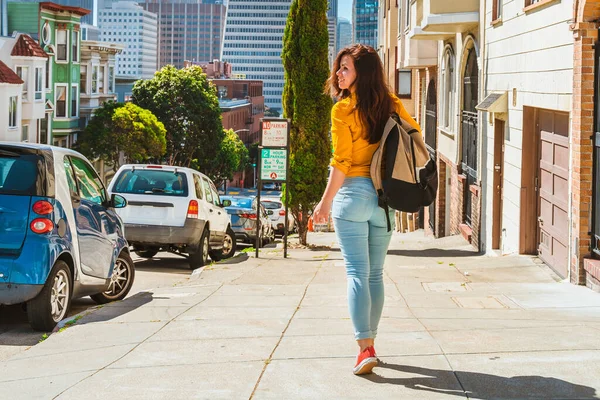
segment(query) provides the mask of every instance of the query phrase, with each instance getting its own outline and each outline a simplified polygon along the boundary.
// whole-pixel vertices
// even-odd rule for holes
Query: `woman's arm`
[[[344,182],[346,175],[340,169],[333,167],[331,171],[326,189],[319,204],[315,207],[313,215],[313,220],[315,223],[319,223],[327,221],[330,212],[333,199]]]

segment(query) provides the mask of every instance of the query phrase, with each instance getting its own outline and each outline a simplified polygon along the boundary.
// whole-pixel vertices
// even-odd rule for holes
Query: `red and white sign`
[[[272,121],[268,120],[262,122],[262,146],[267,147],[287,147],[288,127],[288,121],[283,120],[281,121]]]
[[[277,173],[273,172],[270,174],[270,178],[274,180],[278,179],[277,178]]]

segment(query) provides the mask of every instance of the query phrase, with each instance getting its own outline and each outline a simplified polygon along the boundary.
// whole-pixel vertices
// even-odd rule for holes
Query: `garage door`
[[[568,272],[568,192],[569,146],[568,130],[569,124],[569,114],[545,110],[538,110],[538,126],[541,140],[540,147],[540,159],[539,225],[540,233],[539,254],[543,261],[555,270],[561,277],[566,277]]]

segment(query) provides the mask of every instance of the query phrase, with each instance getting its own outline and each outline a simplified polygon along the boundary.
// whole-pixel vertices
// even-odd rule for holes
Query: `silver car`
[[[279,198],[261,198],[261,203],[266,210],[273,227],[276,233],[282,235],[284,234],[285,218],[285,207]],[[295,222],[293,217],[290,212],[288,215],[288,233],[293,231]]]

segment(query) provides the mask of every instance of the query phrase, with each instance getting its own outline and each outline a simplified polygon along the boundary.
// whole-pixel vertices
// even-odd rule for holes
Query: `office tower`
[[[52,0],[51,2],[61,5],[73,7],[77,7],[89,10],[91,12],[81,18],[81,23],[91,25],[97,25],[98,11],[105,7],[104,2],[106,0]],[[39,3],[44,0],[8,0],[14,2],[32,2]]]
[[[264,81],[264,89],[265,105],[273,109],[282,110],[282,95],[284,83],[284,72],[281,57],[283,35],[290,6],[291,0],[270,1],[250,0],[229,0],[226,22],[226,26],[222,56],[222,60],[232,63],[234,74],[240,75],[247,79]]]
[[[157,15],[145,10],[138,4],[128,1],[112,2],[111,8],[100,10],[99,15],[100,41],[120,44],[125,47],[124,51],[117,56],[117,75],[122,75],[143,78],[151,78],[157,69]]]
[[[378,0],[354,0],[353,7],[353,19],[352,23],[353,29],[353,42],[371,46],[377,50],[378,44]]]
[[[329,0],[328,5],[328,9],[327,13],[328,21],[329,45],[329,51],[330,65],[332,65],[332,60],[337,53],[337,31],[338,9],[338,4],[337,0]]]
[[[158,15],[159,38],[159,57],[158,62],[159,68],[169,64],[179,68],[184,67],[184,61],[211,61],[220,57],[224,30],[226,7],[223,0],[147,0],[138,2],[143,8]]]
[[[352,44],[352,24],[348,19],[344,18],[338,18],[337,35],[337,46],[338,52],[343,48],[348,46]]]

